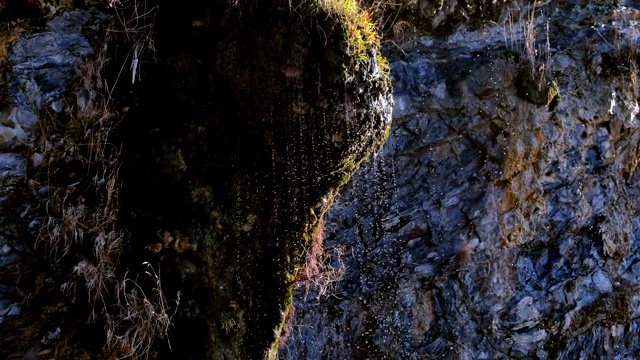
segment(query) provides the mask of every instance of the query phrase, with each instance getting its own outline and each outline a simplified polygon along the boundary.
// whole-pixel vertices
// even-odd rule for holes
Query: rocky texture
[[[382,5],[374,0],[365,0],[380,19],[379,23],[382,28],[394,32],[394,41],[402,40],[408,35],[417,34],[450,35],[462,26],[472,29],[476,29],[489,23],[503,20],[506,12],[519,13],[520,6],[528,4],[521,1],[493,0],[442,0],[438,1],[418,0],[402,0]]]
[[[92,358],[137,357],[193,359],[272,359],[285,315],[289,312],[293,283],[313,233],[337,190],[385,139],[391,119],[390,81],[379,65],[375,49],[354,49],[345,37],[345,18],[329,13],[312,1],[293,4],[288,1],[200,2],[187,6],[170,2],[122,1],[77,4],[88,9],[69,10],[70,2],[30,4],[25,9],[5,8],[1,16],[22,27],[2,43],[9,57],[0,63],[4,69],[0,165],[1,217],[0,358]],[[34,15],[48,14],[46,23],[39,22]],[[353,28],[350,36],[361,36]]]
[[[372,50],[355,60],[345,42],[343,25],[308,2],[271,1],[174,3],[114,2],[115,10],[98,1],[77,3],[87,9],[72,9],[69,1],[0,5],[0,18],[10,26],[1,29],[0,84],[0,358],[102,358],[146,356],[153,358],[272,358],[287,312],[292,320],[279,354],[286,359],[488,358],[638,358],[638,140],[636,3],[552,1],[535,7],[536,45],[527,49],[527,21],[534,8],[513,2],[405,1],[389,31],[395,43],[386,44],[395,91],[394,126],[387,145],[336,200],[323,226],[326,256],[316,254],[321,233],[314,231],[334,197],[335,191],[384,139],[391,105],[383,64]],[[296,280],[306,280],[296,289],[293,312],[290,295]]]
[[[323,237],[334,269],[345,267],[344,277],[329,294],[322,286],[300,287],[295,291],[295,315],[287,341],[279,348],[282,359],[510,359],[629,359],[639,357],[639,244],[637,148],[639,139],[636,26],[638,9],[611,2],[549,2],[536,8],[537,52],[531,65],[525,47],[526,24],[502,22],[475,30],[464,25],[447,37],[417,35],[387,49],[394,89],[394,123],[389,140],[380,154],[351,180],[327,215]],[[512,10],[528,14],[530,7]],[[546,47],[546,17],[550,47]]]
[[[77,156],[73,157],[74,143],[85,143],[82,138],[68,139],[75,136],[65,112],[81,79],[80,66],[95,55],[95,48],[88,39],[103,31],[109,17],[102,13],[83,10],[71,11],[41,24],[12,16],[27,16],[24,9],[9,8],[9,14],[0,14],[11,28],[2,34],[4,58],[0,59],[3,76],[0,104],[0,236],[1,271],[0,315],[2,343],[0,357],[9,359],[20,358],[35,358],[40,351],[51,352],[52,345],[49,340],[60,340],[60,325],[64,323],[64,341],[57,343],[57,350],[65,349],[69,339],[86,321],[68,315],[66,324],[64,318],[70,302],[62,302],[60,286],[73,278],[73,274],[60,272],[56,261],[49,261],[53,254],[38,241],[45,231],[46,219],[56,217],[62,195],[71,203],[73,188],[65,188],[76,181],[64,177],[70,171],[77,171],[77,159],[81,151],[76,146]],[[71,351],[66,356],[80,357]],[[61,351],[55,351],[55,356],[63,356]],[[87,349],[95,344],[87,341]]]

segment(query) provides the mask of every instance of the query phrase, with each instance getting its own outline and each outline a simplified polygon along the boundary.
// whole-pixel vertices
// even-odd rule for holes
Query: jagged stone
[[[325,244],[329,247],[344,246],[345,279],[335,288],[335,296],[310,303],[299,293],[295,293],[296,318],[291,325],[296,329],[279,350],[283,359],[297,359],[312,354],[328,358],[377,359],[438,358],[494,359],[499,358],[531,358],[554,359],[631,357],[638,351],[637,336],[618,330],[635,328],[640,274],[632,265],[638,258],[636,158],[638,144],[637,85],[634,79],[637,57],[626,55],[635,25],[623,20],[637,16],[639,10],[606,2],[592,2],[574,8],[571,2],[538,4],[535,21],[538,31],[538,49],[544,48],[548,20],[551,57],[545,66],[547,80],[556,80],[562,100],[551,105],[542,88],[535,99],[522,94],[522,71],[531,70],[523,47],[515,46],[523,33],[524,23],[509,25],[507,17],[476,30],[473,24],[463,24],[444,37],[434,27],[456,19],[448,16],[458,4],[445,4],[431,15],[431,30],[413,32],[382,51],[389,55],[396,107],[390,139],[377,158],[354,177],[326,218]],[[595,17],[604,25],[597,32],[580,22]],[[420,224],[429,231],[411,231],[396,224]],[[513,10],[512,15],[526,19],[531,6]],[[325,328],[342,329],[329,337],[316,337]],[[349,213],[361,214],[352,222],[340,222]],[[339,316],[327,316],[332,307],[345,309]],[[418,21],[413,17],[400,15],[397,21]],[[544,22],[536,20],[542,14],[549,16]],[[622,46],[619,52],[610,47],[615,43]]]

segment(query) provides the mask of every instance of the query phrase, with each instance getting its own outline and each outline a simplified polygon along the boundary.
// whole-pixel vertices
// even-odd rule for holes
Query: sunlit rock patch
[[[389,57],[395,98],[394,123],[389,140],[377,158],[354,177],[325,218],[325,247],[344,249],[341,261],[348,270],[332,296],[312,299],[302,288],[296,292],[294,329],[279,351],[283,358],[419,359],[424,358],[466,358],[470,359],[525,358],[556,359],[633,357],[638,351],[638,191],[637,181],[638,129],[635,37],[623,35],[633,32],[638,9],[599,2],[576,6],[569,1],[538,5],[533,18],[537,33],[533,62],[543,82],[536,94],[529,93],[535,82],[523,78],[522,71],[532,71],[525,47],[528,6],[511,9],[493,23],[478,24],[474,18],[448,36],[432,28],[404,26],[402,36],[382,51]],[[456,6],[452,3],[421,18],[437,26]],[[602,25],[597,29],[580,21],[590,17]],[[411,21],[422,16],[417,12],[397,20]]]

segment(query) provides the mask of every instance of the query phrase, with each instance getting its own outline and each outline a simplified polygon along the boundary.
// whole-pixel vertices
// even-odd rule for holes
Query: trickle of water
[[[396,208],[396,212],[395,215],[398,215],[397,208],[397,195],[398,186],[397,175],[398,175],[395,163],[391,157],[386,162],[386,168],[388,172],[388,175],[390,179],[390,184],[389,195],[388,199],[390,199],[389,202],[396,206],[389,205],[389,210],[392,211],[394,207]],[[391,143],[393,135],[392,131],[390,137],[388,140],[389,143]]]
[[[272,173],[274,177],[276,174],[277,169],[276,164],[276,150],[275,148],[271,150],[271,155],[272,163],[271,161],[272,169]]]
[[[305,157],[304,144],[304,138],[302,122],[304,120],[301,115],[300,118],[298,122],[297,121],[298,126],[298,130],[299,134],[298,133],[299,146],[298,150],[300,155],[300,165],[301,163],[300,169],[302,173],[302,174],[306,174],[306,169],[308,165],[307,160]]]
[[[314,140],[314,136],[311,136],[310,139],[311,154],[317,154],[315,141]],[[319,173],[319,169],[317,167],[317,162],[314,161],[312,165],[313,167],[312,171],[314,175],[315,174]],[[317,178],[315,175],[312,180],[312,185],[316,183],[317,183]]]
[[[346,139],[350,139],[350,120],[351,106],[348,97],[348,96],[345,92],[345,102],[344,100],[345,108],[344,114],[345,123],[346,135]]]

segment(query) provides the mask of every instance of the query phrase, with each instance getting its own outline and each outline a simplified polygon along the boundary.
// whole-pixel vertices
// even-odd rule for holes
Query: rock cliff
[[[165,1],[56,1],[0,2],[0,117],[0,358],[13,359],[157,358],[162,359],[497,359],[631,359],[640,356],[638,143],[640,139],[637,35],[640,12],[636,1],[401,1],[394,5],[373,1],[367,16],[353,7],[353,1],[201,1],[188,5]],[[385,32],[380,56],[366,16],[376,19]],[[369,162],[337,193],[367,158]]]
[[[382,52],[390,59],[395,104],[391,134],[379,156],[357,173],[337,199],[325,219],[323,237],[326,254],[315,257],[326,265],[313,282],[300,283],[294,294],[294,314],[287,340],[279,347],[282,359],[628,359],[639,357],[639,295],[638,142],[640,138],[638,112],[637,3],[610,1],[586,2],[556,1],[526,4],[511,2],[489,2],[417,1],[396,8],[397,19]]]

